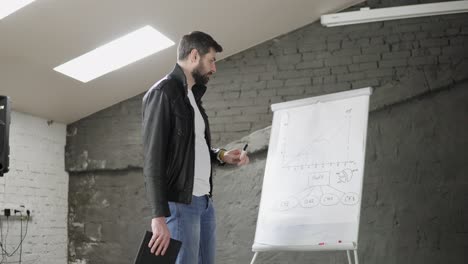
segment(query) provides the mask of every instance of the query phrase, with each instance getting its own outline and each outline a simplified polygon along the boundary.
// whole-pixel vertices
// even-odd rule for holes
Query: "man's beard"
[[[208,83],[209,79],[209,75],[211,75],[211,72],[205,73],[207,74],[202,74],[201,71],[201,66],[199,65],[192,71],[192,75],[196,84],[206,85]]]

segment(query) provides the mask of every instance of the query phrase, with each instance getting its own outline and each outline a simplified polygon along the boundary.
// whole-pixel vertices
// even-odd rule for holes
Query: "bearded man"
[[[209,34],[196,31],[183,36],[179,43],[177,55],[178,59],[173,71],[150,88],[143,98],[143,122],[142,132],[143,136],[144,162],[143,172],[145,179],[147,196],[152,209],[151,227],[153,235],[148,246],[155,255],[164,255],[172,238],[182,241],[182,246],[177,259],[177,264],[213,264],[215,257],[215,228],[216,224],[212,195],[213,188],[211,164],[229,164],[244,165],[249,163],[249,157],[239,149],[227,150],[212,147],[208,118],[200,100],[206,91],[206,85],[211,77],[216,71],[216,54],[222,52],[222,48]]]

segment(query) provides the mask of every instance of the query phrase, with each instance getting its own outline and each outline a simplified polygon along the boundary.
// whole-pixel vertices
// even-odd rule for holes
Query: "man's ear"
[[[200,57],[199,53],[198,53],[197,49],[192,49],[189,55],[190,62],[197,62],[197,61]]]

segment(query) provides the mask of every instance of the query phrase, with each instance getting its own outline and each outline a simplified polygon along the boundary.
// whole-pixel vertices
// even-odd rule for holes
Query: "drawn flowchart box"
[[[308,173],[308,180],[309,186],[325,186],[330,185],[330,172],[328,171],[324,171],[326,172],[314,172]]]

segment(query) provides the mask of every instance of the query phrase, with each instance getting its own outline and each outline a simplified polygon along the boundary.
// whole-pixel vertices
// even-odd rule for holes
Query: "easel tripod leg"
[[[357,250],[354,250],[354,254],[355,260],[354,264],[359,264],[358,259],[358,255]]]
[[[351,259],[351,255],[349,250],[345,251],[347,252],[348,262],[348,264],[353,264]]]
[[[257,256],[258,252],[255,252],[255,253],[250,264],[254,264],[255,261]]]

